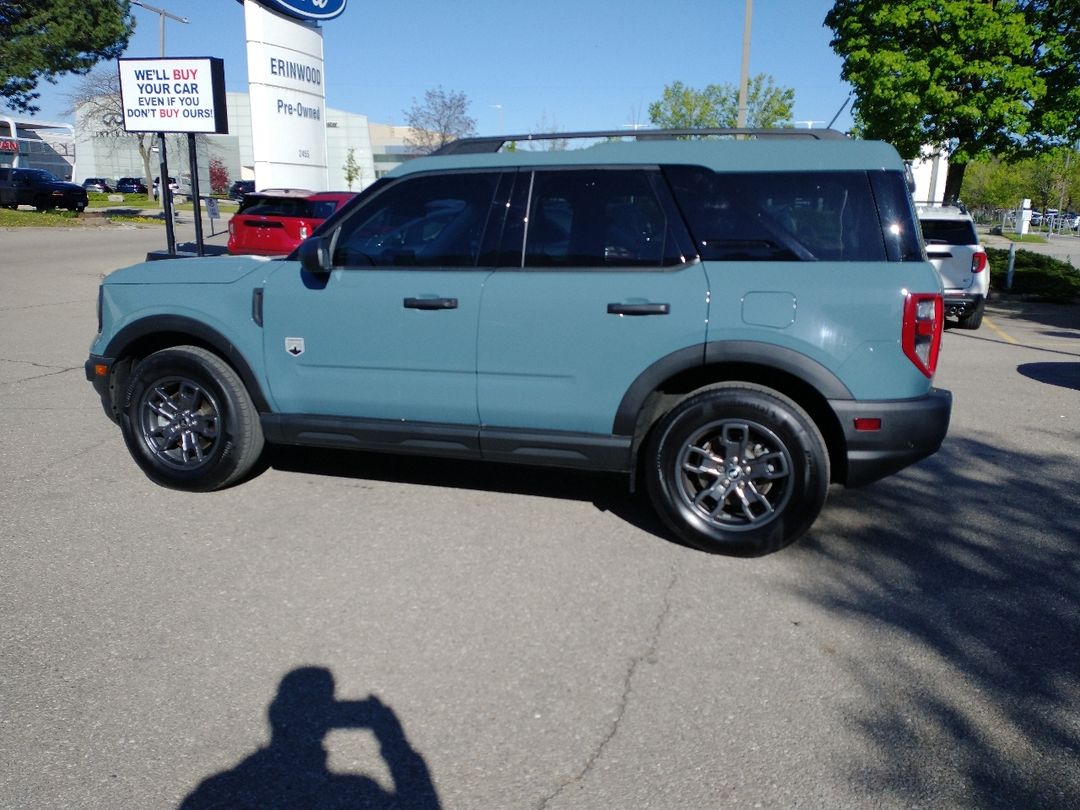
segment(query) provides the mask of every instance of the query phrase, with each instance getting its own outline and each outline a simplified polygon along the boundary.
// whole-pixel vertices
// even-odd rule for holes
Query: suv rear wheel
[[[806,412],[790,399],[770,389],[746,383],[730,383],[714,387],[687,398],[664,417],[652,432],[647,451],[647,486],[656,510],[669,527],[692,546],[711,552],[751,556],[769,553],[790,544],[808,530],[825,503],[829,479],[828,455],[820,432]]]
[[[193,346],[182,346],[155,352],[134,368],[123,408],[121,427],[129,451],[148,477],[160,485],[191,491],[209,491],[229,486],[249,472],[261,454],[264,440],[258,416],[244,385],[233,369],[212,353]]]
[[[957,328],[972,330],[977,329],[981,326],[985,307],[985,299],[979,301],[977,305],[958,319]]]

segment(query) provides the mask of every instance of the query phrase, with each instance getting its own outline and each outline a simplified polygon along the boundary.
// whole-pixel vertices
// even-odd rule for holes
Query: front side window
[[[703,259],[717,261],[886,261],[885,247],[870,183],[864,172],[778,172],[720,173],[696,166],[675,166],[664,169]]]
[[[366,204],[355,208],[340,225],[334,248],[333,261],[334,265],[430,267],[475,267],[499,177],[495,172],[416,176],[404,179],[388,187]]]
[[[524,267],[612,267],[653,268],[673,266],[684,262],[670,227],[669,217],[646,170],[565,170],[535,172],[525,232]]]

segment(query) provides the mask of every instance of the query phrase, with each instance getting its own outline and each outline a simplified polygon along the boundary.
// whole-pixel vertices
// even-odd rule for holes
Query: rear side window
[[[886,251],[870,182],[865,172],[786,172],[718,173],[702,167],[676,166],[664,169],[703,259],[717,261],[886,261]]]
[[[954,220],[942,219],[921,219],[920,224],[926,244],[971,245],[977,244],[978,240],[973,223],[959,219]]]
[[[672,230],[671,218],[647,171],[638,169],[537,171],[534,175],[525,231],[523,266],[537,268],[573,267],[578,268],[658,268],[679,265],[685,261]]]

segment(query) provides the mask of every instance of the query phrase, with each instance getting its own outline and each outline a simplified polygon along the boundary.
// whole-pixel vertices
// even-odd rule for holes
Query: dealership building
[[[312,190],[348,190],[346,175],[351,150],[356,176],[351,185],[354,191],[361,190],[413,155],[406,143],[407,127],[371,123],[366,116],[326,107],[325,113],[328,188]],[[125,176],[141,176],[144,170],[137,144],[137,135],[126,133],[119,127],[77,113],[74,129],[74,144],[77,161],[74,178],[80,183],[86,177],[115,178]],[[209,189],[209,163],[217,158],[227,170],[230,180],[255,179],[250,97],[248,93],[230,92],[226,94],[229,135],[202,134],[196,137],[201,189]],[[177,177],[190,176],[186,135],[167,137],[168,160],[171,174]],[[157,174],[157,158],[152,162],[152,171]]]
[[[0,115],[0,139],[8,147],[0,152],[0,165],[44,168],[58,176],[79,183],[89,177],[112,179],[143,176],[144,169],[138,146],[138,135],[125,132],[118,122],[84,114],[93,107],[85,105],[77,111],[75,124],[46,123]],[[406,143],[409,127],[372,123],[366,116],[326,107],[326,127],[328,190],[349,190],[345,169],[351,149],[357,173],[351,189],[358,192],[415,154]],[[226,92],[229,135],[201,134],[196,137],[201,190],[206,194],[210,190],[209,167],[211,159],[219,159],[232,180],[255,179],[250,99],[247,92]],[[187,137],[183,135],[167,136],[168,163],[172,177],[190,177]],[[152,176],[159,174],[156,152],[151,164]]]

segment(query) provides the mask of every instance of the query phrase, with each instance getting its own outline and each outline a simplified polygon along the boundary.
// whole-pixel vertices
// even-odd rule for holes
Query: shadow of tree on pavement
[[[845,721],[861,740],[866,755],[844,765],[851,780],[870,794],[903,802],[905,806],[1047,808],[1080,808],[1080,485],[1077,481],[1080,447],[1055,456],[1017,454],[975,439],[949,439],[937,455],[896,476],[862,489],[834,494],[811,534],[791,549],[807,576],[793,587],[802,597],[857,624],[863,637],[871,627],[880,643],[872,656],[851,655],[843,664],[864,692],[851,700]],[[962,793],[950,796],[957,779],[966,786]]]

